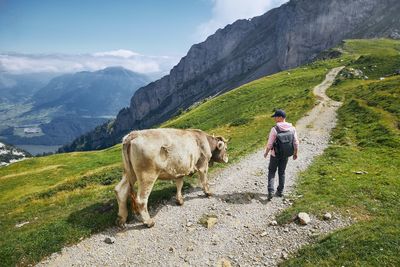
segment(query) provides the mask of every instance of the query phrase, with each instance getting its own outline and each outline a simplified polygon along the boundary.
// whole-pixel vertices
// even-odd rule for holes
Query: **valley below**
[[[11,89],[8,84],[0,84],[0,90],[9,92],[0,99],[0,140],[6,143],[27,148],[34,155],[43,153],[54,152],[60,147],[70,142],[79,136],[95,129],[95,127],[115,118],[118,111],[129,104],[129,99],[135,90],[149,82],[149,77],[132,72],[121,67],[110,67],[96,72],[80,72],[73,74],[65,74],[50,78],[46,83],[42,81],[41,86],[19,98],[10,93],[21,90],[29,85],[21,82],[22,78],[17,75],[6,78],[15,80]]]

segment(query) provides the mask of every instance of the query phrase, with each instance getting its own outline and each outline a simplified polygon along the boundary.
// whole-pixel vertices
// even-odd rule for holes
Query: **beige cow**
[[[131,195],[133,211],[140,216],[143,222],[149,227],[154,226],[154,220],[150,218],[147,208],[148,199],[154,184],[157,179],[175,180],[177,189],[176,200],[179,205],[183,204],[182,190],[184,176],[191,175],[198,171],[205,195],[211,196],[208,184],[207,175],[209,163],[217,162],[228,163],[227,146],[227,141],[222,137],[217,137],[211,136],[200,130],[191,129],[187,130],[175,129],[149,129],[151,130],[133,131],[123,138],[122,154],[124,166],[124,171],[122,179],[115,188],[119,209],[117,223],[120,227],[124,227],[128,215],[127,202],[129,195]],[[138,193],[136,194],[133,189],[137,180],[138,184]]]

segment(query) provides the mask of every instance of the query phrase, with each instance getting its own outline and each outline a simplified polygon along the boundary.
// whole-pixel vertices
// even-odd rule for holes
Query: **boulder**
[[[220,260],[219,261],[217,265],[219,267],[232,267],[232,266],[229,260],[228,260],[224,258],[223,258]]]
[[[311,218],[310,217],[307,213],[303,212],[300,212],[297,217],[298,217],[299,223],[302,225],[306,225],[310,223],[311,222]]]
[[[218,219],[214,217],[209,217],[207,220],[207,228],[212,228],[218,221]]]
[[[272,226],[277,226],[278,224],[276,220],[271,220],[273,221],[270,221],[269,225]]]
[[[31,223],[28,221],[24,221],[26,222],[19,223],[15,225],[16,228],[20,228],[24,226],[25,225]]]
[[[324,220],[330,220],[332,217],[331,213],[328,212],[324,214],[323,217]]]
[[[265,231],[261,233],[260,236],[263,237],[267,235],[267,232]]]
[[[112,244],[115,243],[115,238],[111,237],[105,237],[104,242],[108,244]]]

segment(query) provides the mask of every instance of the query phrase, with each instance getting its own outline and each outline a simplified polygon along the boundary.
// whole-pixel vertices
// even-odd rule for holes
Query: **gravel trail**
[[[114,227],[88,238],[73,246],[64,248],[60,253],[55,253],[38,265],[40,266],[215,266],[229,263],[233,266],[274,266],[304,245],[313,242],[317,236],[348,225],[351,221],[339,217],[334,214],[332,220],[322,221],[311,214],[311,222],[304,226],[293,223],[280,226],[271,224],[277,213],[291,205],[291,199],[274,197],[270,202],[266,201],[267,183],[266,175],[268,162],[263,156],[263,149],[244,158],[240,161],[214,174],[210,181],[211,189],[214,193],[213,198],[205,198],[200,188],[194,188],[184,194],[185,204],[177,207],[174,198],[150,212],[157,222],[153,228],[147,229],[135,220],[130,223],[125,231],[121,231]],[[331,69],[322,83],[313,89],[318,98],[319,102],[307,115],[297,122],[296,126],[300,140],[299,157],[295,162],[290,158],[287,169],[285,193],[289,194],[292,189],[298,173],[307,168],[315,157],[321,154],[328,145],[329,134],[336,122],[336,111],[341,104],[326,97],[325,91],[332,83],[336,76],[343,67]],[[206,214],[218,216],[216,224],[208,229],[198,222]],[[110,237],[112,244],[104,243],[105,237]]]

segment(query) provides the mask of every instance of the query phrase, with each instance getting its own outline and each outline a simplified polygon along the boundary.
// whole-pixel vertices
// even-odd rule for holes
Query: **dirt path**
[[[211,187],[216,196],[204,199],[202,191],[198,188],[186,193],[184,207],[176,206],[174,199],[150,212],[155,217],[156,225],[149,229],[136,222],[128,225],[128,229],[122,232],[115,228],[93,236],[76,245],[62,249],[61,253],[54,254],[38,265],[63,266],[82,265],[113,266],[215,266],[224,258],[234,266],[273,266],[303,245],[312,242],[316,235],[328,232],[348,224],[335,216],[329,221],[321,221],[314,217],[309,225],[302,226],[292,223],[282,226],[273,226],[269,224],[278,212],[292,204],[289,199],[275,198],[270,202],[266,202],[266,173],[268,161],[263,158],[263,151],[261,150],[248,156],[236,164],[232,165],[215,175],[211,181]],[[328,145],[330,130],[335,126],[336,111],[340,104],[331,100],[325,95],[325,91],[332,83],[341,68],[335,68],[330,71],[324,82],[313,89],[320,103],[296,124],[301,143],[298,161],[289,161],[287,170],[286,195],[292,188],[297,174],[308,167],[314,157],[319,156]],[[197,223],[204,214],[216,214],[218,222],[209,229]],[[108,236],[116,239],[113,244],[108,244],[103,241]]]

